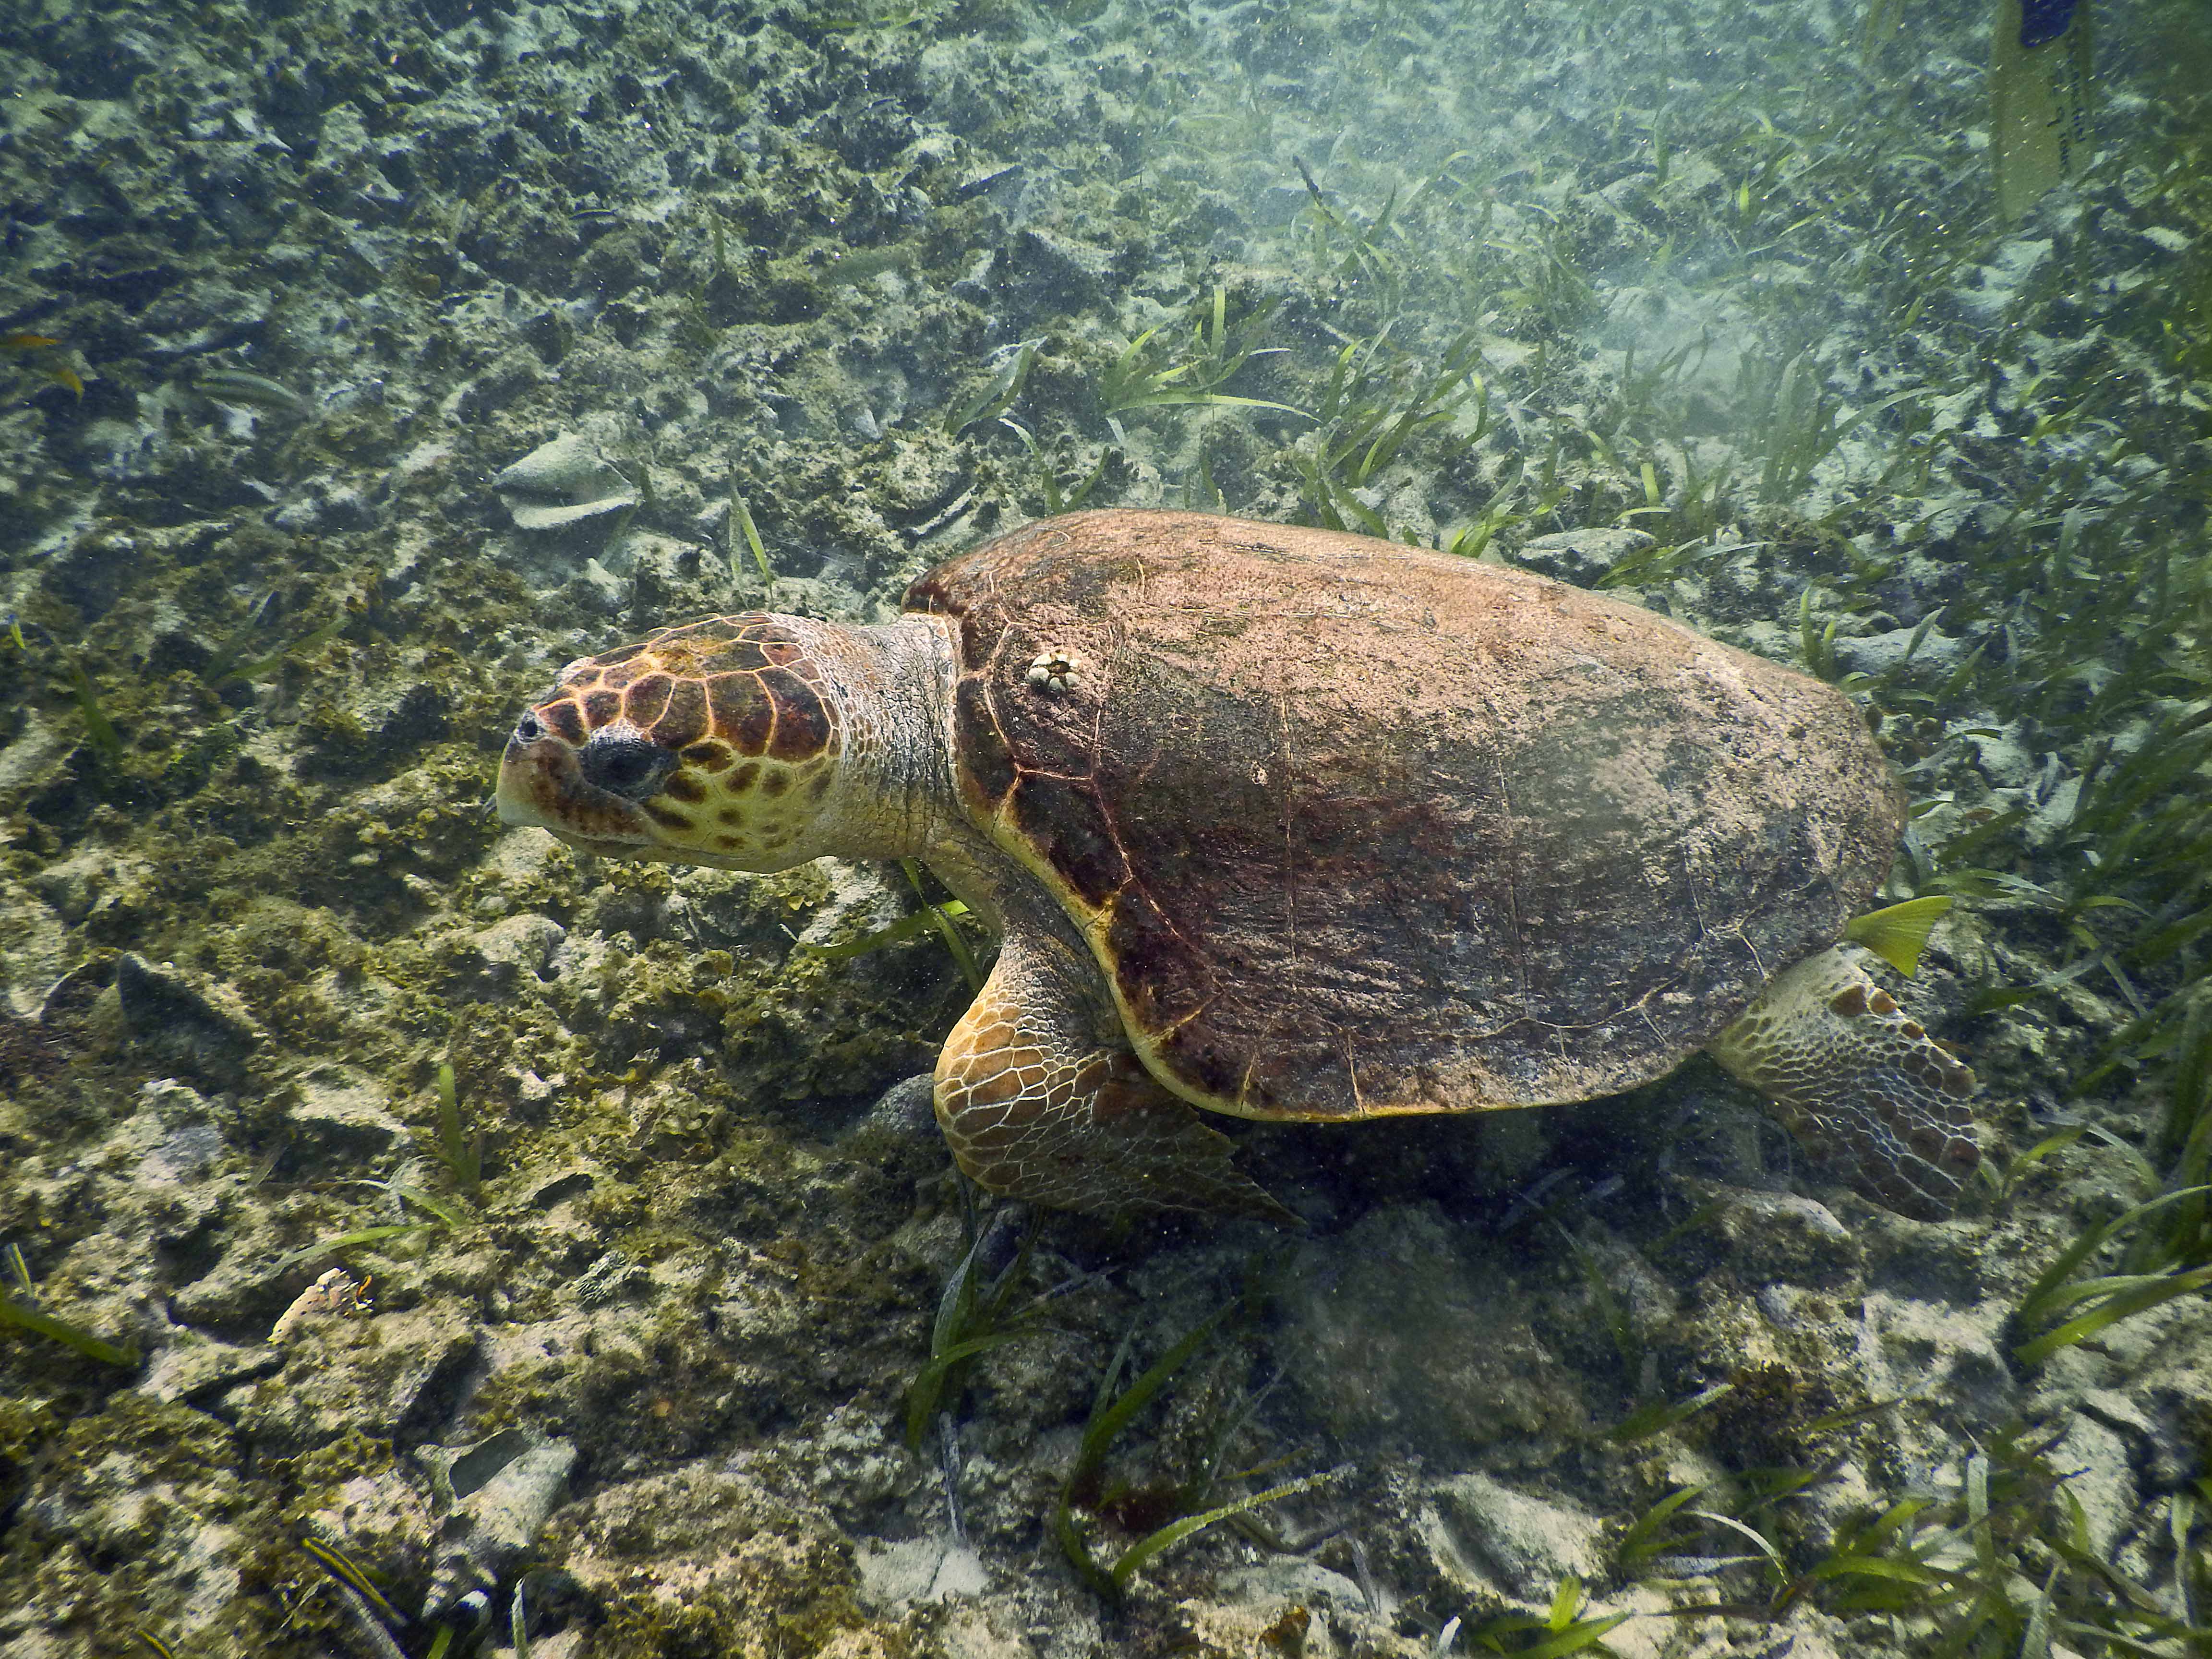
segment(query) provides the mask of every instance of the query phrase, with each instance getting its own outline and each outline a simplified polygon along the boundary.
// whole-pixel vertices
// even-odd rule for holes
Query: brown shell
[[[1711,641],[1630,604],[1522,573],[1345,534],[1178,514],[1110,511],[1046,520],[998,538],[924,575],[906,607],[957,619],[955,734],[967,807],[1003,847],[1046,881],[1091,941],[1139,1051],[1162,1080],[1197,1102],[1248,1116],[1312,1119],[1574,1101],[1663,1075],[1732,1022],[1772,974],[1833,941],[1887,872],[1903,824],[1900,789],[1851,704],[1828,685]]]

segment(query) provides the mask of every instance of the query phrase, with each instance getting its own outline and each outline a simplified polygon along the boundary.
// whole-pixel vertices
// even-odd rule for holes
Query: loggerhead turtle
[[[1281,1214],[1191,1106],[1254,1119],[1325,1121],[1569,1103],[1629,1089],[1707,1048],[1810,1148],[1841,1160],[1861,1193],[1909,1216],[1942,1217],[1977,1161],[1969,1073],[1833,945],[1887,872],[1902,829],[1902,793],[1854,708],[1833,689],[1623,602],[1534,575],[1352,535],[1177,513],[1103,510],[1032,523],[944,563],[913,583],[897,623],[862,628],[761,612],[706,619],[572,665],[516,727],[499,770],[500,816],[596,854],[773,872],[820,856],[922,858],[1003,939],[995,969],[944,1046],[935,1074],[935,1112],[961,1167],[988,1190],[1077,1210],[1224,1209]]]

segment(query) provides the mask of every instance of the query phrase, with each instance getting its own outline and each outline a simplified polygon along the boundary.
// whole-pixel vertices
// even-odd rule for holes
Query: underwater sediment
[[[867,4],[46,3],[0,18],[0,1646],[11,1655],[309,1653],[513,1647],[564,1655],[1431,1654],[1434,1650],[1821,1655],[2203,1652],[2212,1395],[2203,1177],[2212,1150],[2212,98],[2199,21],[2182,4],[2100,12],[2097,151],[2082,176],[2008,224],[1990,188],[1986,15],[1817,3]],[[1901,770],[1913,816],[1887,896],[1951,896],[1906,1000],[1982,1077],[1987,1173],[1951,1222],[1891,1217],[1792,1155],[1726,1076],[1702,1061],[1626,1097],[1538,1112],[1243,1133],[1238,1159],[1313,1224],[993,1220],[957,1182],[915,1084],[970,994],[915,874],[832,862],[769,877],[593,863],[489,811],[500,746],[562,664],[690,616],[750,608],[878,621],[919,571],[1031,518],[1104,505],[1183,507],[1374,532],[1602,587],[1844,688]],[[1304,1486],[1109,1573],[1158,1529],[1310,1476]],[[1133,1383],[1152,1403],[1097,1431]]]

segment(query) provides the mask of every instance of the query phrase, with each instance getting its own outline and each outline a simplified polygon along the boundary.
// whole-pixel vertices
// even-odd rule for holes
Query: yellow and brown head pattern
[[[805,639],[810,624],[764,613],[748,613],[669,628],[638,644],[572,663],[560,673],[554,691],[521,716],[502,757],[496,799],[503,822],[544,828],[579,849],[609,856],[774,871],[817,855],[809,834],[842,747],[842,720]]]

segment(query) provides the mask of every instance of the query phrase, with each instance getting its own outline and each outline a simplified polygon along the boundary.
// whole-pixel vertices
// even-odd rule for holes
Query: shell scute
[[[1012,751],[998,726],[988,687],[976,678],[963,678],[956,687],[954,700],[956,726],[960,734],[963,780],[976,805],[986,813],[994,811],[1013,789],[1016,775]]]
[[[566,699],[542,705],[537,712],[556,734],[571,745],[580,745],[586,741],[588,731],[581,711],[574,702]]]
[[[726,745],[717,740],[691,742],[682,750],[681,757],[684,763],[710,775],[717,775],[729,769],[734,763],[734,756]],[[703,730],[705,716],[704,688],[700,692],[701,723]]]
[[[701,682],[691,678],[673,681],[665,708],[652,728],[655,740],[668,748],[687,751],[708,732],[708,718],[706,689]]]
[[[765,752],[775,722],[775,707],[753,674],[744,671],[720,673],[706,682],[705,687],[713,731],[741,754],[757,757]],[[742,773],[732,776],[731,787],[741,787]]]
[[[755,678],[774,708],[775,717],[766,750],[769,758],[787,763],[804,760],[825,752],[830,746],[833,728],[829,708],[805,678],[786,668],[772,667],[761,671]]]
[[[625,717],[641,730],[651,731],[658,723],[668,705],[669,698],[676,683],[665,673],[652,672],[633,681],[623,693],[623,708]]]

